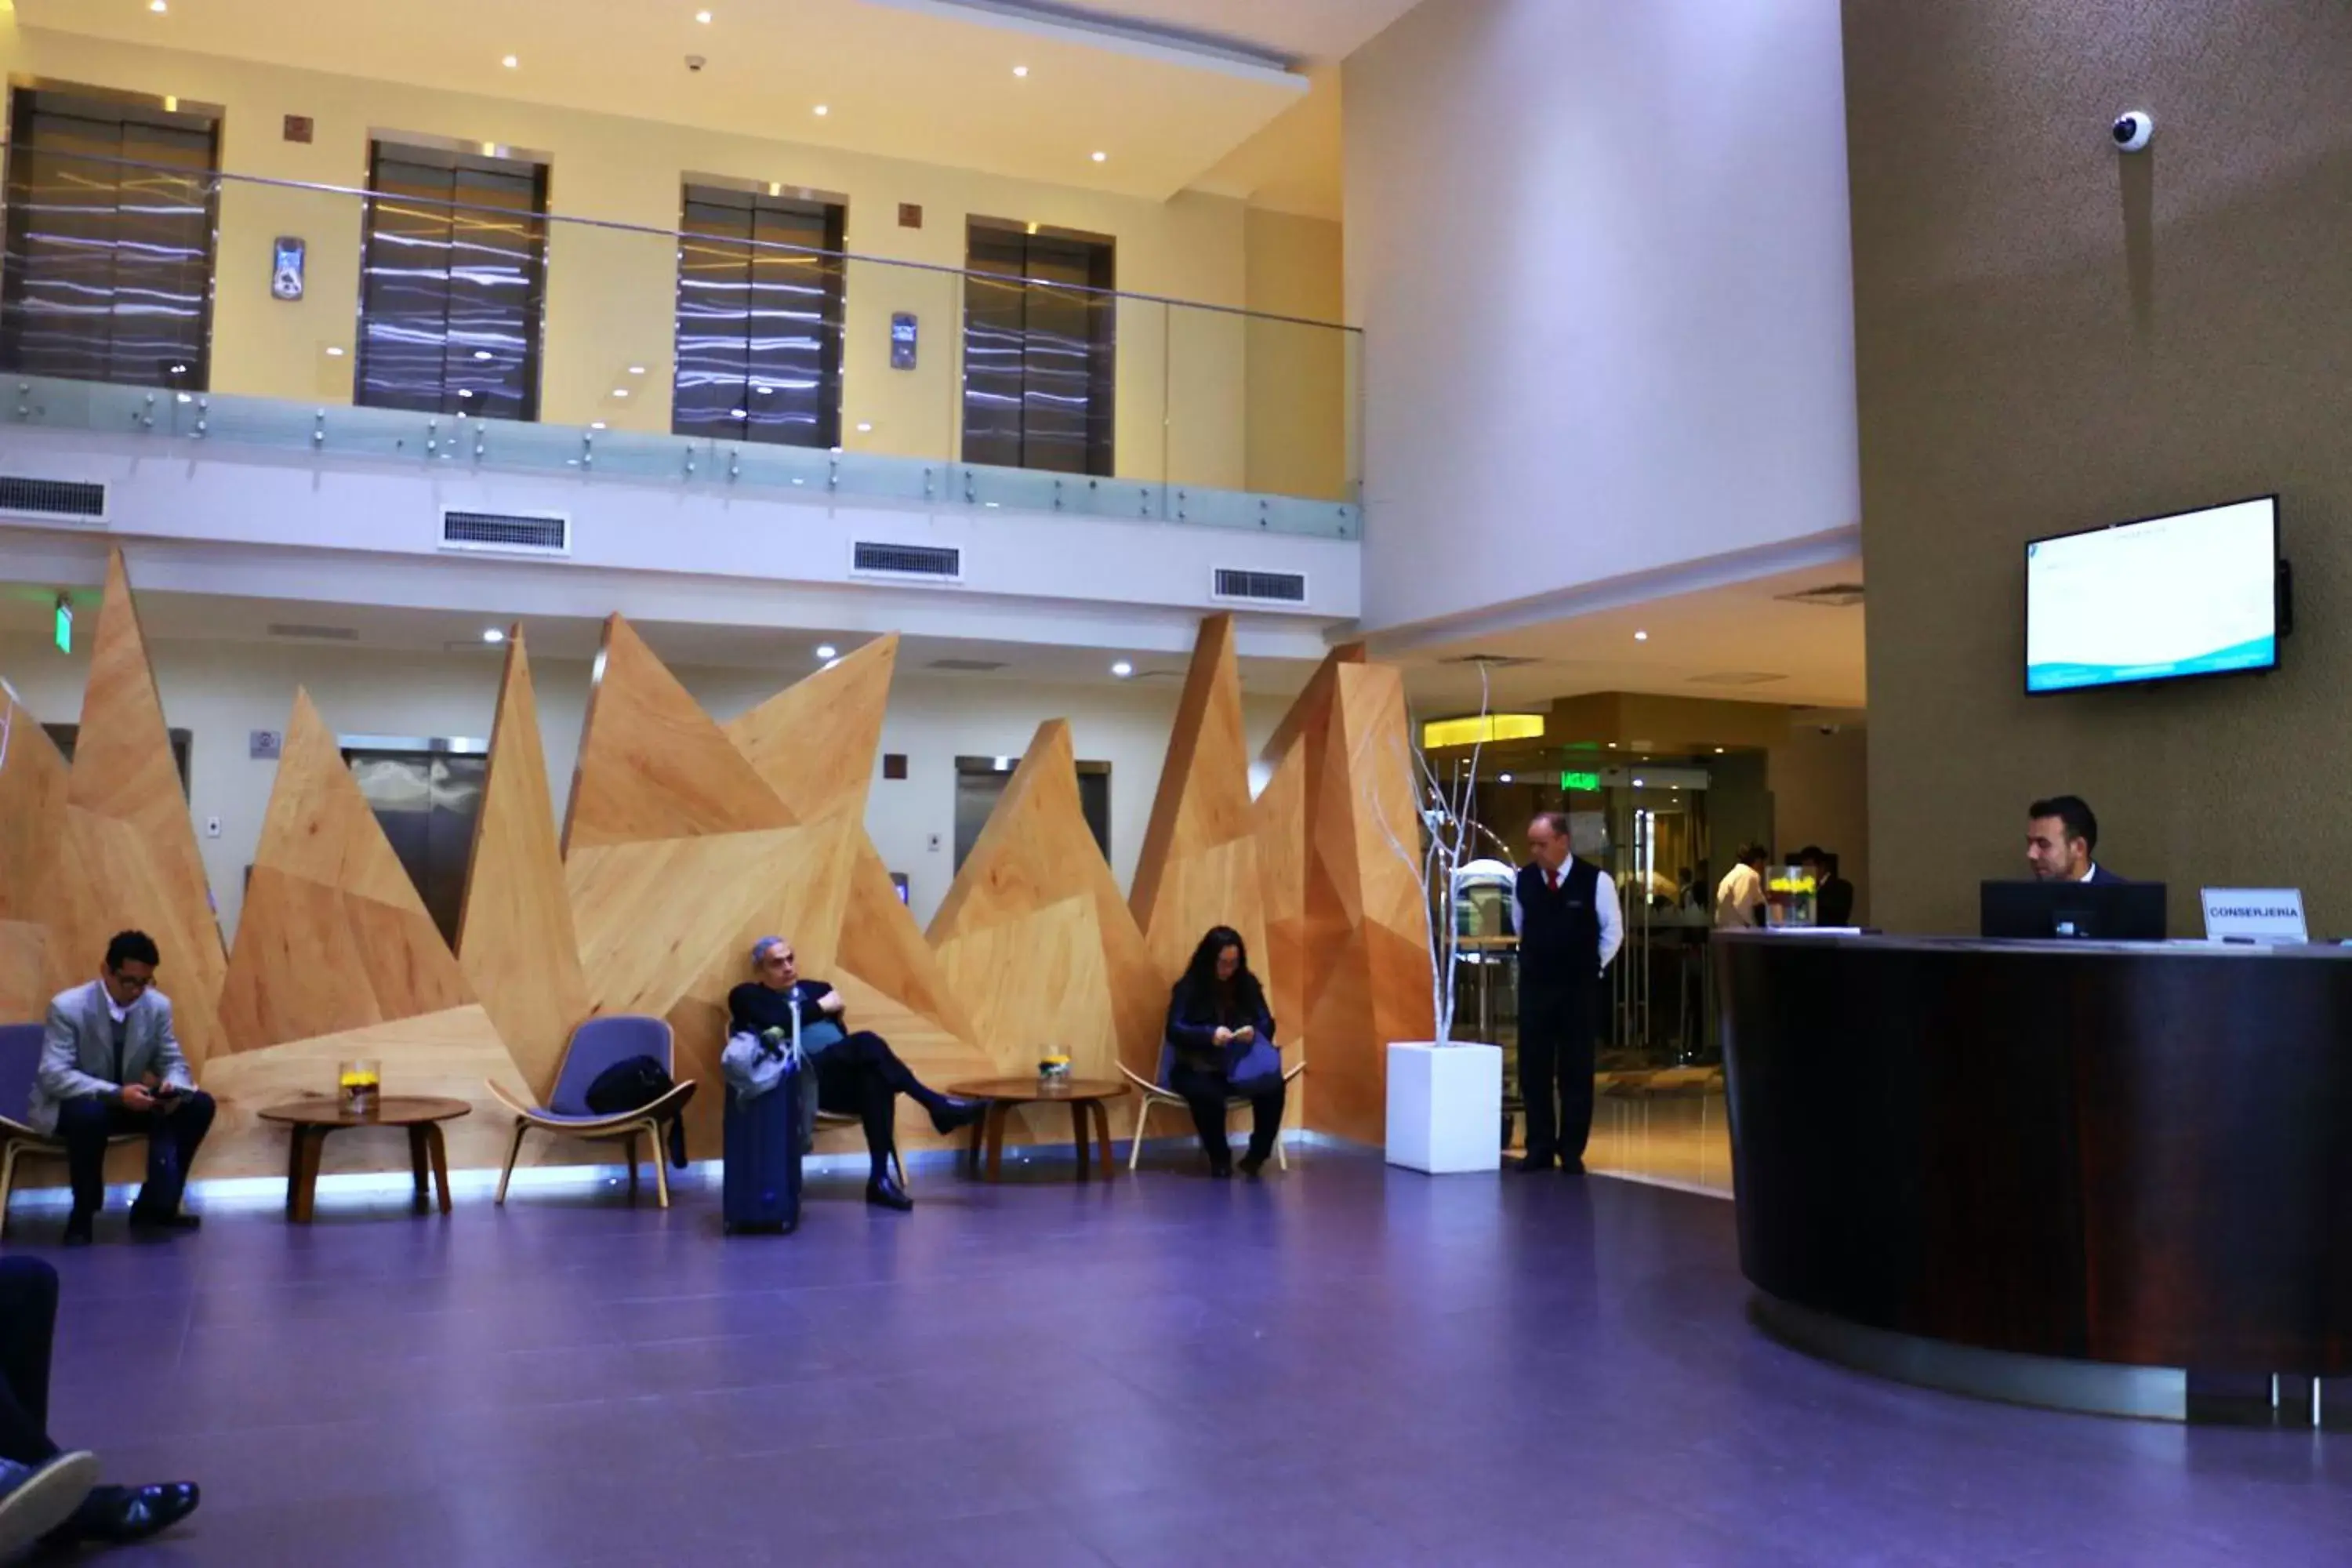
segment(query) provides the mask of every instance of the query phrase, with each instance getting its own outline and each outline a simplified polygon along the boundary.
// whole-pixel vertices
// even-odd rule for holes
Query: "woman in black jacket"
[[[1168,1087],[1188,1101],[1214,1177],[1228,1178],[1234,1168],[1226,1132],[1228,1101],[1238,1092],[1227,1076],[1228,1058],[1233,1047],[1258,1041],[1273,1046],[1275,1026],[1262,985],[1248,968],[1245,946],[1238,932],[1223,925],[1208,931],[1172,991],[1165,1034],[1172,1054]],[[1273,1152],[1284,1115],[1286,1086],[1279,1071],[1247,1090],[1254,1115],[1252,1137],[1239,1167],[1244,1175],[1256,1177]]]

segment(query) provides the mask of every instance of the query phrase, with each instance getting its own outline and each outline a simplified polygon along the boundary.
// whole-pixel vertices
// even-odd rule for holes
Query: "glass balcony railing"
[[[1360,536],[1359,331],[1339,326],[1067,282],[475,205],[56,154],[25,160],[11,163],[5,289],[0,291],[0,418],[15,424],[436,467],[539,470],[775,497],[797,490],[884,504],[1027,510],[1351,539]]]

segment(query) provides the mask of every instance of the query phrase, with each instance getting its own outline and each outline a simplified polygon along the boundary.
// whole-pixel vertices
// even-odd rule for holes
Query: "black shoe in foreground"
[[[987,1101],[943,1097],[930,1110],[929,1113],[935,1131],[943,1135],[969,1126],[981,1120],[987,1110]]]
[[[108,1486],[92,1490],[63,1531],[76,1539],[118,1544],[143,1541],[179,1522],[197,1509],[201,1490],[194,1483],[171,1483],[128,1488]]]
[[[914,1205],[911,1199],[899,1185],[893,1175],[886,1173],[870,1178],[866,1193],[866,1203],[900,1212],[910,1212]]]
[[[69,1215],[63,1235],[63,1245],[71,1247],[89,1246],[93,1242],[94,1215],[89,1212],[74,1211]]]
[[[167,1214],[140,1210],[134,1206],[129,1216],[129,1224],[134,1233],[154,1236],[165,1236],[195,1232],[202,1227],[201,1215],[184,1212]]]
[[[1238,1163],[1237,1167],[1240,1173],[1246,1178],[1255,1179],[1259,1177],[1268,1159],[1267,1155],[1253,1152],[1244,1154]]]
[[[0,1460],[0,1560],[11,1561],[72,1518],[98,1480],[101,1468],[96,1456],[85,1451],[58,1454],[37,1467]]]
[[[1554,1164],[1554,1158],[1549,1154],[1541,1155],[1530,1153],[1512,1163],[1510,1168],[1518,1173],[1533,1173],[1549,1170]]]
[[[1572,1175],[1583,1175],[1586,1168],[1582,1160],[1575,1157],[1564,1157],[1561,1163],[1561,1168],[1565,1173]]]

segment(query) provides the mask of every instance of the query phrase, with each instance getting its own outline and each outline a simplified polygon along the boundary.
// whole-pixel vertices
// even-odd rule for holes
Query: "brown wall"
[[[1867,782],[1868,731],[1858,725],[1842,725],[1830,734],[1799,721],[1769,752],[1768,774],[1773,808],[1774,848],[1780,860],[1790,860],[1804,846],[1816,845],[1838,855],[1840,874],[1855,887],[1855,921],[1865,924],[1873,920],[1871,853]],[[1718,855],[1717,875],[1728,868],[1728,862]],[[1734,848],[1717,837],[1718,849],[1727,854]]]
[[[2105,830],[2100,859],[2127,876],[2169,880],[2175,931],[2191,928],[2198,885],[2304,885],[2316,931],[2351,931],[2352,619],[2344,591],[2352,575],[2352,8],[2340,0],[1845,0],[1865,559],[1868,572],[1872,889],[1876,917],[1891,930],[1971,930],[1978,879],[2021,869],[2024,804],[2035,795],[2072,789],[2093,801]],[[2027,700],[2021,693],[2022,543],[2028,537],[2270,491],[2283,493],[2283,540],[2296,569],[2300,626],[2273,676]],[[2157,115],[2155,147],[2129,159],[2112,152],[2105,126],[2129,107]]]

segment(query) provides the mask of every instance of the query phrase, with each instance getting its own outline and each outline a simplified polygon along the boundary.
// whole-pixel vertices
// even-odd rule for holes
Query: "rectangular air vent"
[[[961,551],[957,548],[856,541],[853,546],[853,574],[951,582],[961,581]]]
[[[1537,658],[1525,656],[1507,656],[1479,653],[1447,657],[1436,661],[1442,664],[1460,666],[1483,666],[1490,669],[1507,669],[1528,667],[1540,662]]]
[[[107,514],[107,490],[103,483],[45,479],[21,476],[0,475],[0,513],[80,523],[105,521]]]
[[[451,509],[443,509],[440,547],[445,549],[543,555],[569,555],[569,516],[559,514],[512,514]]]
[[[1688,679],[1688,683],[1724,687],[1750,687],[1780,681],[1788,679],[1784,674],[1753,671],[1728,671],[1705,674]]]
[[[976,658],[945,658],[929,661],[927,668],[934,670],[962,673],[984,673],[997,671],[1006,668],[1006,662]]]
[[[1783,602],[1825,607],[1852,607],[1863,604],[1865,596],[1864,585],[1859,583],[1838,582],[1774,597]]]
[[[1305,605],[1307,595],[1307,578],[1303,574],[1216,568],[1212,600],[1293,605]]]
[[[271,623],[267,627],[268,635],[273,637],[301,640],[350,642],[358,640],[356,628],[311,624],[288,623]]]

